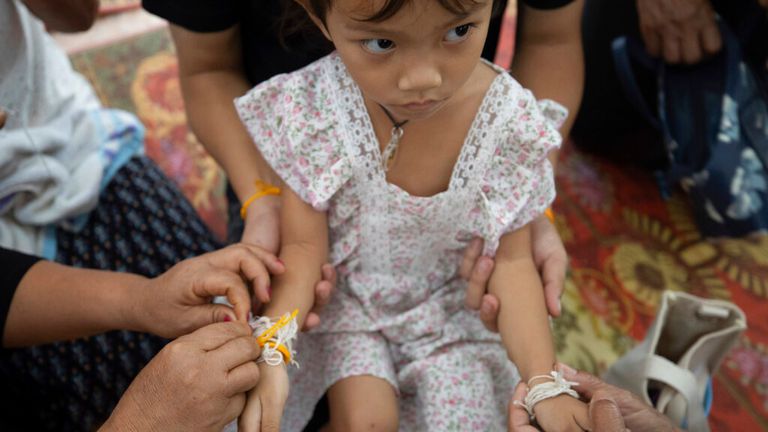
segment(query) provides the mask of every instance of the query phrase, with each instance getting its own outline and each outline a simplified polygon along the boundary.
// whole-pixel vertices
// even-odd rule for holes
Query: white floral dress
[[[391,383],[399,397],[401,431],[504,430],[507,404],[519,376],[500,343],[500,337],[485,330],[476,313],[464,308],[465,283],[457,273],[463,250],[474,235],[486,238],[486,253],[494,253],[501,235],[524,225],[548,208],[555,195],[552,170],[545,156],[562,141],[556,128],[566,115],[565,109],[551,102],[537,103],[532,94],[501,70],[488,90],[466,138],[447,190],[431,197],[417,197],[386,181],[378,143],[360,91],[335,52],[297,72],[272,77],[236,101],[238,112],[264,157],[290,188],[316,209],[328,211],[331,262],[339,272],[339,283],[329,305],[323,310],[321,327],[299,337],[296,348],[300,368],[290,368],[290,393],[282,421],[284,431],[299,431],[306,425],[318,400],[331,385],[346,377],[370,374]]]

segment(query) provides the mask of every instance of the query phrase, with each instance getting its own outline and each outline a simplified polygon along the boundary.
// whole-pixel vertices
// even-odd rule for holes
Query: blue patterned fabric
[[[751,69],[744,62],[739,40],[722,21],[720,25],[724,43],[724,50],[713,59],[698,65],[678,67],[668,66],[649,58],[637,41],[621,38],[614,42],[614,57],[619,75],[628,96],[641,113],[662,132],[668,153],[669,167],[661,176],[663,193],[672,185],[679,184],[689,196],[694,218],[702,234],[709,237],[741,236],[768,229],[768,102],[762,94]],[[631,69],[630,58],[657,71],[658,79],[658,107],[653,113],[639,94]]]
[[[107,418],[122,394],[139,371],[168,341],[154,336],[126,331],[115,331],[85,339],[44,345],[25,349],[5,350],[0,353],[0,381],[4,400],[0,400],[0,430],[35,430],[78,431],[95,430]],[[152,161],[142,156],[133,158],[118,171],[102,194],[97,208],[91,213],[86,225],[77,234],[61,230],[57,232],[58,249],[56,261],[73,266],[131,272],[151,277],[162,273],[180,260],[217,249],[220,245],[182,194]]]

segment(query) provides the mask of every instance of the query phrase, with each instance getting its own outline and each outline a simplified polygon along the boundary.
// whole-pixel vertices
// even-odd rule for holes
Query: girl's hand
[[[588,409],[587,405],[579,400],[568,395],[564,394],[553,398],[544,400],[535,405],[534,410],[536,419],[542,430],[546,432],[579,432],[593,429],[589,417]]]
[[[127,322],[131,323],[130,328],[148,332],[164,337],[177,337],[209,324],[222,321],[237,320],[246,324],[251,307],[250,288],[256,298],[267,301],[271,274],[281,274],[285,267],[275,256],[257,247],[238,243],[223,249],[180,262],[163,274],[147,281],[136,290],[132,290],[126,304]],[[231,306],[210,303],[213,296],[226,296]]]
[[[248,393],[246,405],[238,421],[238,432],[279,432],[281,419],[289,389],[289,381],[285,365],[271,366],[263,362],[259,364],[260,378],[258,385]]]

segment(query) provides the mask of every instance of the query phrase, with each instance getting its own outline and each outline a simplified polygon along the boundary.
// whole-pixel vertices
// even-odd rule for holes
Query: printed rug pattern
[[[729,299],[742,307],[748,316],[749,328],[726,359],[714,381],[714,408],[709,421],[715,431],[745,431],[768,430],[768,251],[768,237],[712,242],[702,239],[693,224],[683,196],[676,196],[666,202],[660,199],[651,176],[643,171],[620,166],[586,155],[567,145],[561,154],[557,178],[559,195],[555,204],[556,224],[570,254],[571,265],[564,299],[565,315],[554,323],[559,357],[575,367],[599,373],[642,338],[652,320],[663,289],[686,291],[706,297]],[[177,74],[177,65],[167,30],[162,30],[75,55],[73,63],[94,85],[105,104],[135,112],[147,126],[146,151],[181,188],[209,225],[219,236],[223,236],[226,222],[223,173],[187,129]]]

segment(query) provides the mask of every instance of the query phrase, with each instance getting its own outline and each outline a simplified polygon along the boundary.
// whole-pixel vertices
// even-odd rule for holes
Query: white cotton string
[[[293,348],[293,344],[298,334],[298,325],[294,316],[290,322],[278,330],[268,341],[274,344],[267,343],[263,345],[260,357],[257,361],[263,361],[272,366],[276,366],[282,364],[285,360],[283,354],[276,348],[281,345],[285,346],[290,353],[290,364],[299,367],[299,363],[295,361],[296,354]],[[256,338],[272,327],[279,319],[272,319],[268,317],[253,317],[248,324],[254,329],[253,334]],[[286,314],[282,317],[290,317],[290,314]]]
[[[562,394],[566,394],[578,399],[578,394],[571,387],[579,385],[578,383],[565,380],[562,374],[556,371],[552,371],[549,376],[545,375],[532,377],[529,383],[534,379],[549,378],[553,381],[539,384],[531,388],[523,401],[514,401],[514,404],[525,408],[532,420],[535,417],[534,412],[535,405],[544,400],[558,396]]]

